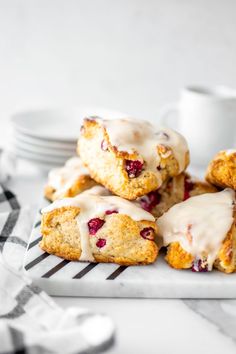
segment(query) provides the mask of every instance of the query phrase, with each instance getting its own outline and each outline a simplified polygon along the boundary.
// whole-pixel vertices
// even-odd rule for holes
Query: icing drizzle
[[[129,118],[125,119],[105,120],[98,118],[95,120],[100,123],[107,131],[111,144],[116,147],[119,151],[125,151],[129,153],[133,153],[136,152],[142,156],[146,164],[146,169],[150,170],[159,176],[160,172],[157,169],[160,162],[160,156],[157,151],[157,146],[163,146],[164,150],[162,156],[167,157],[171,155],[171,151],[165,152],[165,147],[168,147],[172,149],[174,156],[178,162],[179,166],[179,174],[185,169],[185,157],[188,150],[187,142],[183,136],[172,129],[161,127],[155,127],[149,121],[139,120]]]

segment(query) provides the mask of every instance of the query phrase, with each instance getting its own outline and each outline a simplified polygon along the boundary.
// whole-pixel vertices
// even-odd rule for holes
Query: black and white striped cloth
[[[31,225],[29,214],[29,210],[21,208],[14,194],[0,186],[0,354],[25,353],[30,354],[47,353],[61,353],[65,354],[76,353],[93,353],[102,352],[112,345],[114,334],[114,327],[112,322],[107,316],[99,314],[92,313],[87,310],[79,308],[70,308],[66,310],[61,308],[44,292],[32,283],[30,279],[26,277],[22,270],[22,265]]]

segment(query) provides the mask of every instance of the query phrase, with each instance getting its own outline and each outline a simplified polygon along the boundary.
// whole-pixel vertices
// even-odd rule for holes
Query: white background
[[[0,145],[5,141],[5,123],[10,113],[25,108],[65,105],[89,105],[106,107],[150,119],[157,119],[160,108],[164,103],[177,99],[180,88],[185,85],[194,83],[205,84],[225,84],[236,88],[236,0],[75,0],[0,0]]]
[[[36,0],[0,0],[0,146],[6,142],[7,119],[12,112],[22,109],[63,105],[94,105],[122,111],[148,119],[158,119],[159,110],[163,104],[177,99],[180,88],[188,84],[223,84],[236,87],[236,0],[230,0]],[[200,353],[204,350],[208,353],[235,353],[235,347],[232,340],[222,334],[217,327],[187,308],[182,302],[177,300],[77,299],[56,298],[56,301],[63,306],[85,306],[95,310],[105,312],[111,316],[117,326],[117,345],[112,349],[112,353],[123,354],[135,352],[142,354]],[[22,193],[26,204],[31,199],[37,200],[36,196],[28,193],[30,180],[25,171],[22,180],[27,187],[22,187],[19,178],[14,180],[16,193]],[[41,193],[41,184],[37,196]]]

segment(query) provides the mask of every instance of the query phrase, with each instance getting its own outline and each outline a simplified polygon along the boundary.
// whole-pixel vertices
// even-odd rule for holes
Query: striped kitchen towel
[[[26,277],[22,270],[23,259],[30,231],[31,224],[29,214],[29,210],[21,208],[14,194],[0,186],[0,354],[23,353],[31,354],[46,353],[93,353],[102,352],[112,344],[114,336],[114,327],[112,322],[107,316],[93,313],[87,310],[79,308],[70,308],[66,310],[61,308],[44,292],[32,283],[30,279]]]

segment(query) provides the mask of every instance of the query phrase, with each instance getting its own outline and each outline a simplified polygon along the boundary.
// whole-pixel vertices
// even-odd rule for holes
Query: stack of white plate
[[[63,165],[67,159],[76,154],[76,147],[81,125],[83,118],[87,116],[96,115],[108,118],[120,118],[125,116],[125,114],[112,111],[89,108],[91,109],[42,110],[22,112],[16,114],[11,117],[11,121],[13,129],[12,140],[10,147],[10,152],[14,154],[16,157],[27,160],[42,168],[47,170],[53,167]]]

